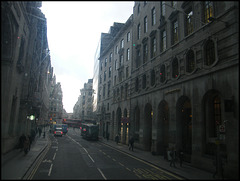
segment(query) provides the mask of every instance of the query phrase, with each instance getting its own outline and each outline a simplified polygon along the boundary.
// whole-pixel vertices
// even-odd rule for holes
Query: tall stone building
[[[92,121],[96,119],[95,118],[93,112],[93,79],[88,79],[88,82],[86,83],[84,83],[84,88],[81,89],[80,92],[81,93],[79,97],[78,96],[78,100],[75,105],[74,108],[73,116],[75,119],[88,120]]]
[[[126,144],[130,135],[135,137],[135,147],[163,156],[169,148],[175,147],[177,150],[182,149],[185,154],[185,161],[197,167],[211,171],[216,171],[213,162],[216,156],[222,160],[225,176],[229,178],[238,178],[239,160],[239,115],[238,111],[239,103],[239,42],[239,3],[235,1],[163,1],[157,2],[135,1],[131,25],[125,24],[120,28],[118,36],[112,38],[110,34],[102,38],[103,43],[107,41],[108,46],[101,46],[100,51],[99,66],[98,107],[99,119],[101,123],[102,134],[109,131],[111,140],[117,134],[121,134],[121,142]],[[130,54],[129,64],[126,60],[126,46],[123,51],[119,48],[122,44],[122,39],[126,40],[128,30],[132,36],[129,44]],[[109,69],[110,66],[115,66],[114,61],[121,62],[122,54],[124,62],[120,67]],[[129,77],[121,75],[126,75],[125,66],[130,66]],[[113,56],[112,62],[105,61],[111,57],[111,51]],[[115,54],[118,45],[119,51]]]
[[[50,106],[49,107],[48,120],[55,121],[57,119],[62,119],[63,117],[63,104],[62,100],[63,96],[61,85],[61,83],[59,82],[56,83],[56,77],[54,74],[54,76],[51,83],[51,89],[50,93],[49,102]]]
[[[35,129],[37,125],[43,124],[44,120],[48,119],[49,93],[51,76],[53,76],[47,72],[51,72],[51,63],[49,53],[47,38],[47,33],[46,18],[39,8],[41,6],[41,2],[27,2],[19,1],[15,2],[11,1],[3,1],[1,4],[1,143],[2,153],[5,153],[16,147],[19,138],[22,133],[29,134],[31,129]],[[32,115],[36,118],[32,120],[29,119],[30,115]]]
[[[124,138],[124,142],[128,140],[128,119],[130,107],[129,101],[129,94],[128,96],[130,82],[131,64],[131,58],[132,46],[131,42],[132,36],[132,16],[124,23],[114,23],[112,27],[110,27],[109,33],[102,34],[102,38],[100,54],[99,61],[99,76],[98,99],[98,110],[100,126],[100,135],[101,133],[105,136],[108,132],[110,134],[110,138],[113,138],[115,134],[114,131],[115,129],[116,134],[122,132],[122,139]],[[114,117],[116,112],[118,115],[120,120],[115,123],[111,117],[111,113]],[[121,108],[125,108],[122,112]]]

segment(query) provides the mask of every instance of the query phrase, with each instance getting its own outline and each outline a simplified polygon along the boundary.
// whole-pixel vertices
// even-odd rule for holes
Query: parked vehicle
[[[68,131],[68,125],[66,124],[62,124],[63,133],[66,134]]]
[[[56,127],[54,131],[54,136],[62,136],[63,135],[63,131],[62,127]]]
[[[99,128],[99,126],[94,124],[82,124],[81,127],[81,135],[84,139],[91,140],[98,140]]]

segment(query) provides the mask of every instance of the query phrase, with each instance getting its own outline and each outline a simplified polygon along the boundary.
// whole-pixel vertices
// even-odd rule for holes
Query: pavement
[[[46,149],[48,145],[48,141],[49,137],[47,135],[48,131],[45,132],[47,133],[45,138],[37,136],[32,144],[30,152],[26,155],[18,149],[14,149],[14,150],[6,154],[2,155],[1,160],[1,180],[14,180],[18,179],[20,180],[24,180],[28,179],[28,177],[31,171],[36,164],[41,154]],[[153,155],[149,152],[134,148],[134,151],[130,151],[127,145],[121,143],[117,144],[112,140],[107,140],[102,137],[100,137],[99,141],[109,146],[134,156],[146,162],[150,163],[163,169],[164,170],[177,174],[183,177],[188,180],[213,180],[213,173],[208,172],[194,167],[190,164],[183,163],[183,167],[181,167],[177,163],[177,168],[171,167],[169,161],[165,160],[162,156],[157,155]],[[78,131],[77,129],[74,130]]]

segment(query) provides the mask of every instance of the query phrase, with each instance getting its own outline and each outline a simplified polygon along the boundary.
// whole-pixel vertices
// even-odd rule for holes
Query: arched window
[[[173,78],[177,78],[179,75],[179,70],[178,59],[176,58],[174,58],[172,62],[172,76]]]
[[[154,68],[151,72],[151,86],[154,86],[155,84],[155,72]]]
[[[165,68],[165,64],[163,64],[160,69],[160,82],[163,83],[165,82],[166,78]]]
[[[186,58],[186,72],[190,73],[194,71],[195,67],[195,63],[194,54],[193,50],[189,50],[187,53]]]
[[[211,1],[205,1],[204,4],[204,21],[205,23],[209,23],[209,18],[213,17],[213,2]]]
[[[205,65],[210,66],[215,62],[215,49],[214,42],[212,40],[208,40],[205,45],[205,62],[204,60]]]
[[[218,95],[214,97],[213,102],[213,113],[214,121],[212,122],[211,131],[210,135],[213,137],[217,137],[217,129],[218,127],[221,123],[221,100],[219,96]]]

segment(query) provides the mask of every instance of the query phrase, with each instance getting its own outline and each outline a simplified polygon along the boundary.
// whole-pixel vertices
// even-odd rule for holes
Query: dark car
[[[54,136],[62,136],[63,135],[63,131],[62,127],[56,127],[54,131]]]

